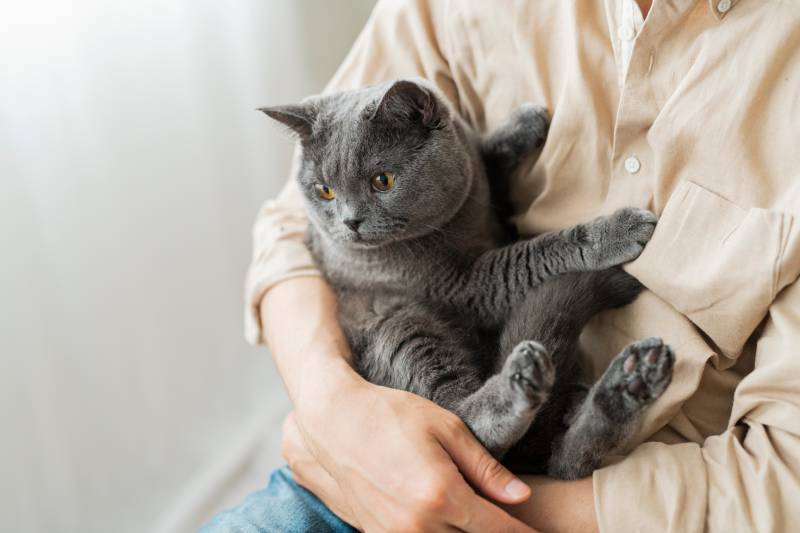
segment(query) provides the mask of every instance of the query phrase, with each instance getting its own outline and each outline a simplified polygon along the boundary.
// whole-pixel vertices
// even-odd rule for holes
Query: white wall
[[[372,6],[370,0],[239,0],[0,1],[0,532],[127,532],[192,530],[213,511],[264,483],[268,469],[279,463],[277,425],[289,406],[266,351],[247,346],[242,339],[242,283],[250,251],[250,225],[260,203],[278,189],[287,172],[292,143],[254,107],[289,102],[320,90],[350,45]]]

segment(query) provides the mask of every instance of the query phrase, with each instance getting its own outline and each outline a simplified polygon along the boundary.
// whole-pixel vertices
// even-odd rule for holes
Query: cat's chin
[[[392,233],[388,235],[349,235],[343,238],[339,237],[333,239],[338,243],[351,248],[358,249],[373,249],[407,242],[422,238],[436,232],[428,228],[422,228],[417,231],[405,231],[401,233]]]
[[[391,241],[384,238],[379,238],[357,234],[349,234],[345,235],[337,234],[332,234],[328,232],[319,232],[324,236],[326,240],[335,245],[350,248],[374,248]]]
[[[361,249],[374,248],[378,248],[391,242],[393,242],[391,239],[373,238],[358,236],[346,238],[337,241],[348,247]]]
[[[374,249],[393,244],[406,239],[399,239],[395,236],[378,236],[351,235],[344,237],[338,236],[331,239],[337,244],[344,247],[354,249]]]

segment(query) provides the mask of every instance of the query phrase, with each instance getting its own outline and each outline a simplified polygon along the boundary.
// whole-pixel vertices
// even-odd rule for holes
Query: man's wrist
[[[301,381],[297,385],[296,390],[290,392],[291,398],[297,414],[301,420],[309,416],[315,416],[323,412],[330,406],[349,393],[355,388],[362,386],[365,382],[361,376],[357,374],[344,357],[338,354],[314,355],[309,354],[305,361]]]

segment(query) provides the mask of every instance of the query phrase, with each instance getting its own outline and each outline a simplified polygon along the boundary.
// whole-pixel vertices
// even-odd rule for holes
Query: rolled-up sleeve
[[[458,103],[457,92],[450,73],[441,25],[446,21],[449,1],[429,2],[422,0],[382,0],[377,5],[350,52],[327,87],[325,92],[352,88],[407,77],[421,77],[432,81],[454,104]],[[254,344],[261,342],[263,337],[259,311],[261,300],[270,287],[289,278],[320,275],[304,245],[303,238],[307,224],[301,195],[295,184],[294,175],[298,167],[298,149],[296,153],[292,175],[278,196],[266,202],[258,213],[253,232],[253,253],[245,284],[245,335],[247,340]]]
[[[594,473],[594,491],[600,531],[729,532],[762,531],[767,532],[795,530],[800,521],[800,284],[794,283],[782,291],[770,309],[769,317],[756,349],[756,367],[737,387],[729,430],[708,438],[701,444],[689,443],[674,445],[647,443],[640,446],[623,461]]]
[[[248,342],[255,344],[262,342],[262,334],[259,308],[263,296],[270,287],[283,280],[304,276],[318,276],[319,272],[315,266],[312,258],[303,241],[307,221],[299,191],[292,180],[285,184],[277,197],[266,202],[260,210],[253,228],[253,256],[247,273],[245,285],[245,336]],[[297,155],[294,166],[296,167]]]

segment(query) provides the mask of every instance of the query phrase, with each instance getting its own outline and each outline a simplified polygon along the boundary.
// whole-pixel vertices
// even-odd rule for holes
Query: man
[[[549,139],[537,164],[519,175],[510,190],[518,227],[527,234],[562,228],[624,206],[648,207],[661,217],[655,235],[641,256],[626,268],[648,288],[631,306],[599,316],[584,333],[583,344],[600,370],[625,345],[644,336],[663,336],[677,355],[673,383],[651,409],[626,457],[583,480],[564,482],[529,476],[523,484],[491,458],[453,415],[419,397],[365,383],[348,365],[349,350],[336,321],[334,296],[314,268],[301,240],[306,222],[299,194],[291,181],[276,201],[266,203],[255,226],[255,253],[247,284],[251,340],[267,339],[296,410],[284,426],[285,455],[297,479],[338,515],[365,531],[528,530],[519,520],[545,531],[787,531],[800,521],[800,290],[800,229],[794,218],[800,213],[800,3],[792,1],[734,0],[626,0],[506,2],[411,0],[380,3],[328,90],[360,86],[397,78],[420,76],[435,82],[465,119],[479,130],[491,130],[524,100],[546,105],[553,115]],[[348,530],[344,524],[283,472],[273,475],[273,486],[215,520],[209,530],[252,528],[256,531]]]

